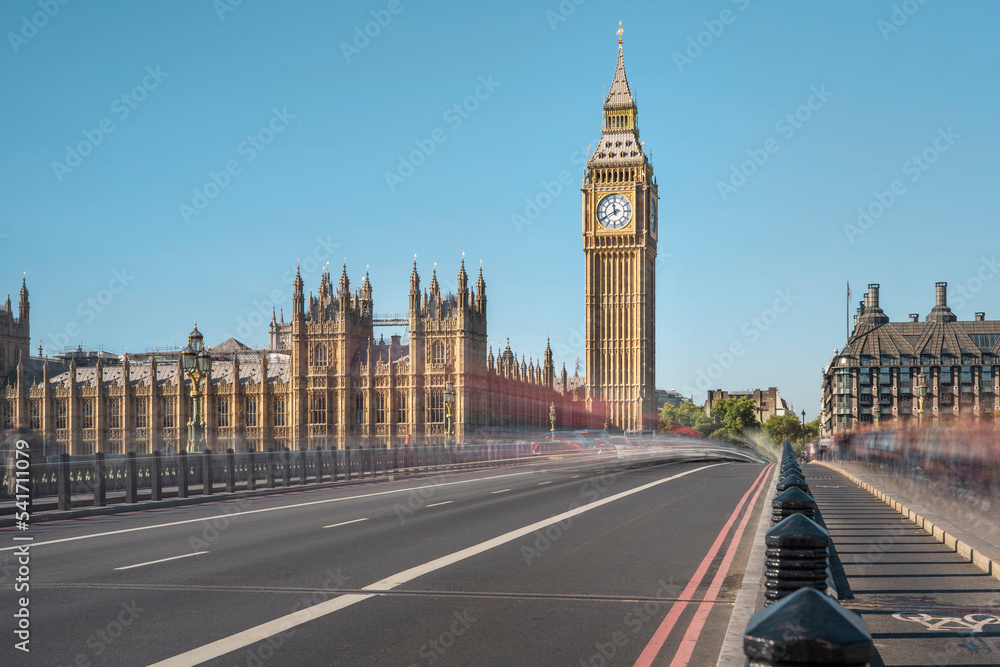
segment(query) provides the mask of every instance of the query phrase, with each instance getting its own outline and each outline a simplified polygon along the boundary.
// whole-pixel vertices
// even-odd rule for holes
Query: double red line
[[[702,601],[696,609],[671,663],[671,667],[683,667],[688,664],[708,616],[717,598],[723,582],[740,543],[751,514],[773,464],[764,468],[751,486],[743,496],[678,599],[672,606],[636,662],[636,667],[648,667],[656,657],[699,587],[736,520],[746,506],[746,511],[725,553],[722,561]],[[752,493],[752,500],[746,504]]]

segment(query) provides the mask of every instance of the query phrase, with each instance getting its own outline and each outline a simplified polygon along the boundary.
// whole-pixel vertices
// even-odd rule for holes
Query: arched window
[[[325,424],[327,420],[326,413],[327,407],[326,396],[322,395],[312,396],[310,415],[310,423],[315,424]]]
[[[314,357],[316,366],[323,367],[327,366],[327,351],[325,345],[317,345],[315,348]]]
[[[435,341],[432,346],[432,363],[441,364],[445,362],[445,347],[442,341]]]

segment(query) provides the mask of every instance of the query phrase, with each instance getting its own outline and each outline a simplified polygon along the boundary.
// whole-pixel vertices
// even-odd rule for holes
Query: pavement
[[[833,542],[832,566],[842,605],[860,614],[870,626],[877,655],[871,666],[964,665],[1000,665],[1000,582],[958,553],[953,541],[950,545],[922,528],[838,470],[815,462],[803,466],[803,471]]]
[[[286,493],[82,518],[33,522],[30,531],[30,656],[12,649],[13,612],[18,606],[12,587],[18,560],[12,540],[26,533],[0,529],[0,633],[5,637],[0,660],[4,665],[306,665],[607,665],[714,664],[721,647],[761,511],[767,468],[759,464],[676,461],[621,470],[524,468],[477,471],[351,487],[288,489]]]

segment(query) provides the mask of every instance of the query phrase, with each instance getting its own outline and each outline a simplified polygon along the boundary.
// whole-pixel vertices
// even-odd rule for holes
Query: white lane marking
[[[447,500],[449,501],[444,501],[427,505],[426,506],[427,508],[439,506],[448,504],[454,502],[453,500]]]
[[[535,474],[535,471],[518,472],[484,478],[480,478],[420,486],[416,486],[393,490],[377,492],[345,497],[314,501],[276,507],[220,514],[206,517],[104,532],[32,543],[32,549],[45,545],[54,544],[139,531],[155,529],[225,518],[226,519],[257,513],[291,509],[308,506],[393,494],[411,492],[416,489],[441,487],[446,486],[498,479],[506,477]],[[0,552],[18,549],[16,546],[0,548]]]
[[[571,479],[575,479],[581,476],[579,475],[575,475],[571,477]]]
[[[374,594],[346,594],[199,647],[154,664],[149,667],[185,667],[217,658],[307,622],[340,610],[372,597]],[[619,493],[529,525],[393,575],[362,588],[366,591],[378,592],[390,590],[419,577],[489,550],[501,545],[612,502],[684,476],[723,464],[712,464],[690,470]]]
[[[172,557],[126,566],[114,568],[115,571],[126,570],[159,563],[175,560],[192,556],[200,555],[209,553],[209,551],[201,551]]]
[[[508,489],[504,489],[491,492],[491,494],[496,494],[506,492],[511,490],[511,488],[506,488]]]
[[[346,525],[368,520],[368,518],[366,517],[334,524],[325,526],[322,528],[331,528]]]
[[[552,483],[552,480],[547,481],[541,482],[540,481],[539,485],[543,485]]]

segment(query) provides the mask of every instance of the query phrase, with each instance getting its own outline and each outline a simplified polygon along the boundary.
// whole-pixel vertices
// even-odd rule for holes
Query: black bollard
[[[831,597],[810,588],[803,588],[789,595],[780,601],[756,613],[751,617],[744,634],[744,653],[748,660],[746,664],[762,667],[784,665],[825,665],[847,667],[867,667],[874,656],[873,641],[866,622],[858,615],[845,609]]]
[[[810,587],[824,592],[827,586],[828,550],[830,543],[829,533],[821,526],[802,514],[793,514],[768,530],[765,537],[766,551],[765,590],[766,606],[803,587]]]
[[[213,459],[211,450],[206,448],[203,453],[201,466],[202,472],[202,481],[203,495],[212,495],[214,492],[213,477],[214,468],[213,463]]]
[[[99,452],[95,453],[94,468],[94,506],[106,506],[106,475],[105,458],[103,453]]]
[[[282,453],[283,469],[282,481],[285,488],[291,485],[291,453],[289,449],[284,449]]]
[[[345,446],[344,454],[345,462],[345,478],[347,481],[351,481],[352,473],[351,451],[349,446]]]
[[[236,488],[236,477],[235,452],[233,448],[228,448],[226,452],[225,467],[225,475],[226,493],[234,493]]]
[[[57,485],[58,495],[58,510],[68,510],[72,508],[71,495],[70,472],[69,456],[66,452],[59,454],[58,481]]]
[[[256,487],[255,454],[255,448],[249,447],[247,453],[247,476],[246,480],[247,484],[246,487],[248,491],[253,491]]]
[[[815,512],[816,504],[812,497],[797,487],[789,487],[772,499],[772,524],[776,524],[793,514],[799,513],[803,514],[811,519],[815,519]]]
[[[317,446],[315,451],[316,471],[315,481],[318,483],[322,483],[324,481],[323,468],[323,463],[322,450],[321,446]]]
[[[307,449],[302,445],[299,452],[299,467],[300,473],[299,480],[299,484],[302,485],[306,484],[307,476]]]
[[[138,502],[137,494],[138,488],[138,473],[136,455],[136,451],[129,451],[126,455],[125,488],[126,493],[125,498],[125,502],[129,504],[134,504]]]
[[[188,498],[188,473],[187,454],[186,450],[180,450],[177,455],[178,485],[178,498]]]
[[[787,489],[787,488],[796,487],[811,495],[808,484],[806,482],[800,475],[792,474],[779,481],[776,486],[776,490],[779,494]]]
[[[151,495],[151,500],[158,501],[162,499],[162,462],[160,450],[155,450],[152,454],[150,473]]]

